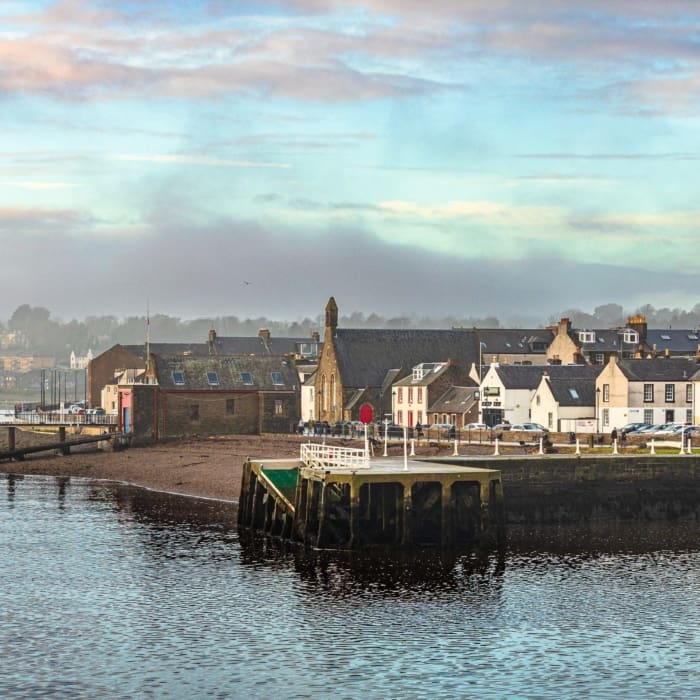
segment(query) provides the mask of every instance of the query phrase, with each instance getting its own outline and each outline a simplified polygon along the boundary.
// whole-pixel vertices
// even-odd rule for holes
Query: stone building
[[[478,342],[474,331],[465,329],[451,330],[345,329],[338,328],[338,306],[331,296],[326,307],[324,344],[314,381],[314,412],[316,419],[332,423],[342,420],[358,420],[364,406],[365,412],[371,409],[373,420],[381,420],[384,415],[392,412],[392,385],[410,373],[416,365],[452,358],[462,367],[470,367],[478,358]]]
[[[275,356],[181,357],[166,357],[152,354],[142,383],[118,386],[120,429],[133,434],[138,442],[185,436],[276,433],[292,431],[299,421],[299,380],[293,363],[289,358]]]

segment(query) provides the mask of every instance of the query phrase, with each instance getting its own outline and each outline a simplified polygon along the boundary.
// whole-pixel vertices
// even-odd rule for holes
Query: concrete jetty
[[[306,543],[315,547],[355,548],[379,545],[447,547],[497,544],[504,539],[503,492],[500,471],[490,468],[430,463],[404,458],[370,458],[368,451],[314,444],[301,446],[300,460],[249,460],[244,464],[239,507],[239,526]]]

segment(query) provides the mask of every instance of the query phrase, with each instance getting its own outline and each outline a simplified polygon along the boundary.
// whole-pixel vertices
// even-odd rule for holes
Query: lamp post
[[[600,413],[599,405],[600,401],[600,394],[601,390],[599,386],[596,389],[596,412],[595,410],[596,418],[596,433],[599,433],[600,429],[599,413]]]

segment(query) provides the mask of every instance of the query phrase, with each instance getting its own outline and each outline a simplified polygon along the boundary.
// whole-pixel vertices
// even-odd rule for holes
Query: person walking
[[[611,432],[610,439],[611,437],[611,445],[614,444],[617,439],[618,434],[616,428],[615,426]]]

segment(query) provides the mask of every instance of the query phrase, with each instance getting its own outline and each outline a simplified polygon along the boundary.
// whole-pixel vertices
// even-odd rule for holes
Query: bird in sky
[[[243,280],[243,284],[245,285],[249,285],[253,283],[252,282],[245,280]]]

